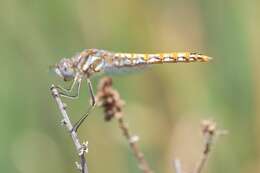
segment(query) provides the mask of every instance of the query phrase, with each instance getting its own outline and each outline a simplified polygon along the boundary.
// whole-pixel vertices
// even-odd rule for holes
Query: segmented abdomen
[[[113,63],[114,65],[119,67],[130,66],[140,65],[149,64],[154,64],[173,63],[178,63],[201,62],[208,62],[211,58],[207,56],[196,53],[182,52],[173,52],[175,53],[171,53],[151,54],[137,54],[119,53],[115,53],[113,57]]]

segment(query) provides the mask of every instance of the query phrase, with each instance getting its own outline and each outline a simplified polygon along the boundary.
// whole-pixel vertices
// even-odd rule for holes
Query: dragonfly
[[[59,94],[64,97],[75,99],[79,97],[80,89],[82,81],[86,79],[91,99],[91,104],[86,113],[77,121],[73,127],[73,131],[77,131],[80,126],[89,114],[94,108],[96,104],[95,97],[91,81],[92,76],[102,73],[108,73],[112,71],[120,72],[126,69],[139,68],[150,65],[155,64],[178,63],[206,62],[208,62],[213,58],[199,53],[185,52],[160,53],[152,54],[128,53],[121,53],[113,52],[105,50],[97,49],[86,49],[80,53],[70,58],[62,58],[58,63],[53,66],[55,73],[65,81],[73,81],[68,89],[64,88],[60,86],[56,86],[57,89],[59,89]]]

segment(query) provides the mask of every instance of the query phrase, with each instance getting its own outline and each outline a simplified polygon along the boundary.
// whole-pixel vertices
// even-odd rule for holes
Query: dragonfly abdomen
[[[173,63],[181,63],[198,62],[206,62],[210,60],[210,57],[196,53],[182,52],[176,52],[175,53],[171,53],[151,54],[134,54],[122,53],[118,53],[114,55],[114,65],[119,67],[130,66],[134,66],[148,64],[154,64]]]

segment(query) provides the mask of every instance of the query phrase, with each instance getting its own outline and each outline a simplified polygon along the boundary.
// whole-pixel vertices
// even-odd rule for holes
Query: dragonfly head
[[[68,81],[72,80],[75,76],[75,72],[76,73],[74,69],[75,69],[73,63],[70,59],[67,59],[63,58],[59,63],[54,66],[54,70],[59,77],[63,78],[64,81]]]

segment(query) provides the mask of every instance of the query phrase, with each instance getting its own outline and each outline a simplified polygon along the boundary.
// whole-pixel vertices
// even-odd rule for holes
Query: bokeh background
[[[114,85],[126,102],[124,110],[125,116],[132,133],[140,136],[139,144],[152,168],[157,172],[174,173],[172,163],[175,158],[181,159],[184,170],[191,171],[200,155],[203,143],[200,131],[200,122],[204,119],[212,119],[218,122],[219,127],[229,130],[229,135],[219,138],[212,152],[205,172],[254,173],[260,172],[260,139],[259,135],[260,117],[260,83],[259,79],[260,67],[259,52],[260,38],[260,2],[256,0],[219,0],[215,1],[203,0],[77,0],[46,0],[42,1],[22,0],[2,0],[0,7],[0,71],[1,75],[0,96],[0,171],[7,173],[51,173],[76,172],[74,163],[77,159],[73,145],[68,134],[60,124],[60,113],[50,94],[49,88],[52,83],[68,86],[48,71],[49,65],[54,64],[62,57],[70,57],[86,48],[99,48],[123,52],[148,52],[197,51],[214,57],[214,61],[208,64],[177,64],[157,65],[145,71],[128,75],[114,76]],[[79,131],[81,139],[89,140],[89,152],[87,156],[90,173],[108,172],[119,173],[134,173],[140,172],[126,142],[122,136],[116,121],[106,123],[103,119],[102,110],[96,109]],[[71,117],[74,122],[86,111],[89,99],[86,85],[82,87],[80,100],[63,100],[68,104]],[[93,79],[95,89],[100,77]]]

